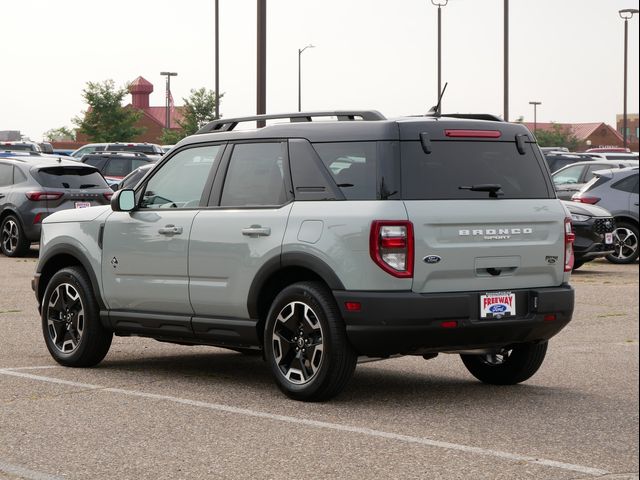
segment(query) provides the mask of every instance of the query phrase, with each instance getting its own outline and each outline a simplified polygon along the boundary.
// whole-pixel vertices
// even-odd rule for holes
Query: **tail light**
[[[388,273],[399,278],[411,278],[413,274],[414,246],[413,231],[413,226],[411,222],[407,221],[373,221],[370,234],[370,255],[374,262],[381,268]]]
[[[113,195],[113,192],[107,192],[103,194],[107,201],[110,201]]]
[[[564,223],[564,241],[565,245],[564,264],[564,271],[569,272],[573,269],[574,263],[574,256],[573,245],[575,238],[572,227],[571,219],[567,217]]]
[[[572,196],[571,200],[576,202],[594,205],[598,203],[601,199],[599,197],[581,196],[579,195],[581,194],[576,194]]]
[[[24,193],[29,200],[33,201],[56,200],[60,199],[65,193],[59,192],[53,192],[33,191]]]

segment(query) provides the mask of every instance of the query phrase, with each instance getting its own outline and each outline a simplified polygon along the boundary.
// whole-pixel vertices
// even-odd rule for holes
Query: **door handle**
[[[158,233],[164,235],[175,235],[182,234],[183,232],[183,228],[181,227],[177,227],[174,225],[170,224],[158,230]]]
[[[263,236],[268,236],[272,233],[270,227],[263,227],[259,225],[251,225],[250,227],[242,229],[242,234],[246,236],[254,237]]]

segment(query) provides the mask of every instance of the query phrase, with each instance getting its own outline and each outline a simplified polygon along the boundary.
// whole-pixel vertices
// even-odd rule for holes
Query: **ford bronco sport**
[[[134,189],[115,192],[110,206],[55,213],[44,221],[39,261],[33,284],[39,304],[45,342],[54,359],[65,366],[83,367],[96,365],[106,356],[113,334],[145,336],[168,342],[213,345],[238,350],[261,350],[280,389],[295,400],[326,400],[344,389],[360,357],[384,358],[400,354],[433,358],[439,353],[459,353],[466,368],[482,382],[511,385],[529,379],[543,363],[548,341],[571,320],[575,295],[568,283],[573,260],[571,220],[556,194],[541,151],[527,127],[484,115],[435,115],[388,120],[376,111],[299,113],[217,120],[180,142]],[[235,129],[239,123],[282,121],[252,130]]]

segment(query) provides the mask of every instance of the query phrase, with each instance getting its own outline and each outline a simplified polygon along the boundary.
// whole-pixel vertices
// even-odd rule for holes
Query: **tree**
[[[197,89],[191,89],[189,98],[183,98],[184,104],[182,118],[176,122],[180,125],[180,130],[170,130],[164,129],[160,141],[164,144],[174,144],[187,136],[195,134],[200,128],[209,122],[216,119],[215,112],[217,99],[214,91],[203,88]],[[223,97],[222,93],[219,98]]]
[[[576,150],[580,144],[580,140],[566,127],[564,127],[554,122],[550,130],[545,129],[545,130],[538,129],[535,134],[538,141],[539,146],[544,147],[566,147],[571,151]]]
[[[73,121],[78,127],[79,132],[85,134],[91,141],[98,142],[130,141],[140,134],[144,133],[145,129],[134,126],[141,116],[141,112],[135,109],[122,107],[123,98],[128,94],[127,86],[117,89],[113,80],[107,80],[100,83],[96,82],[88,82],[83,92],[83,97],[89,108],[85,113],[84,118],[76,117]]]
[[[65,126],[57,128],[51,129],[44,133],[44,139],[49,142],[60,141],[75,141],[76,137],[76,130]]]

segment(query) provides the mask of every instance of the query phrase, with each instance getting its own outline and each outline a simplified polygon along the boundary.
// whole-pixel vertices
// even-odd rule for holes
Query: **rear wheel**
[[[497,385],[511,385],[525,381],[535,374],[542,364],[546,354],[548,343],[546,342],[522,344],[501,350],[493,354],[481,355],[461,355],[461,359],[470,373],[479,380],[485,383]]]
[[[24,256],[28,251],[31,243],[27,240],[21,224],[18,218],[13,215],[8,215],[2,222],[0,226],[0,249],[5,256],[14,257]]]
[[[613,233],[614,239],[614,245],[615,253],[606,256],[606,259],[612,263],[619,264],[626,264],[633,263],[638,257],[638,241],[639,235],[637,226],[626,222],[617,222],[617,226]]]
[[[104,328],[100,321],[99,310],[90,282],[85,271],[78,267],[70,267],[61,270],[54,274],[46,288],[41,307],[42,330],[47,348],[54,359],[62,365],[74,367],[91,367],[99,363],[106,355],[110,347],[113,334]]]
[[[296,400],[313,401],[327,400],[341,392],[353,374],[358,357],[348,342],[345,327],[337,306],[331,294],[324,285],[318,282],[300,282],[287,287],[280,292],[273,302],[267,318],[264,343],[265,355],[279,388],[288,396]]]

